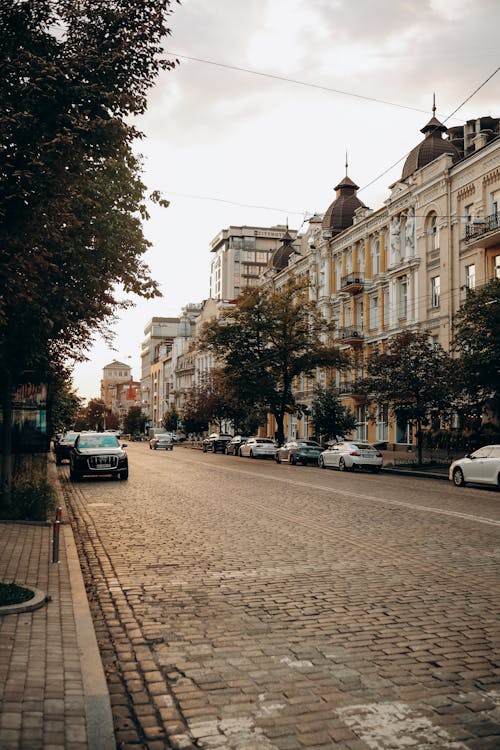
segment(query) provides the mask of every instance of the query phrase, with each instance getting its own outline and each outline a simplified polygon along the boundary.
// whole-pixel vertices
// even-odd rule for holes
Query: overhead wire
[[[409,110],[427,113],[427,110],[411,107],[380,99],[340,90],[318,84],[311,83],[273,74],[242,67],[191,56],[177,54],[171,51],[166,50],[166,54],[179,58],[210,65],[278,80],[327,91],[333,93],[352,97]],[[303,211],[251,204],[247,204],[211,196],[200,196],[177,193],[177,195],[188,198],[214,201],[236,206],[255,209],[275,211],[281,213],[287,213],[306,217],[311,211]],[[499,65],[491,74],[448,115],[443,119],[443,123],[448,121],[500,71]],[[376,177],[357,191],[361,192],[369,188],[403,161],[411,153],[411,149],[388,167]],[[440,215],[442,219],[446,215]],[[303,219],[301,226],[305,223]]]

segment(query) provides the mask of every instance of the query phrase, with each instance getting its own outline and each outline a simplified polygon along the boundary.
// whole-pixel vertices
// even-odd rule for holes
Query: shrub
[[[17,458],[11,492],[11,501],[9,505],[0,504],[0,518],[6,520],[45,521],[49,518],[56,506],[56,496],[55,491],[47,478],[47,455],[28,455]]]

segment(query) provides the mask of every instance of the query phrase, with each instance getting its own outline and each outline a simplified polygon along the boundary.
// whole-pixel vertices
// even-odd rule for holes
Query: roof
[[[460,159],[460,153],[456,146],[448,139],[443,139],[443,134],[447,133],[447,129],[435,116],[435,107],[433,107],[433,115],[429,122],[420,130],[426,136],[418,145],[414,147],[407,157],[403,169],[401,179],[403,182],[415,172],[444,154],[450,154],[455,162]]]
[[[324,215],[322,224],[323,230],[328,230],[335,234],[339,233],[353,224],[354,215],[356,210],[361,207],[366,208],[365,204],[357,197],[358,186],[347,175],[335,187],[336,193],[336,197],[327,210]]]

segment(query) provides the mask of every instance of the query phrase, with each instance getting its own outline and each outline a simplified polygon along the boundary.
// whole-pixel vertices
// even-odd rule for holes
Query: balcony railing
[[[466,227],[465,240],[471,240],[476,239],[500,228],[500,214],[496,213],[486,217],[480,217],[472,219],[471,223],[467,224]]]
[[[351,272],[341,278],[341,291],[349,291],[353,293],[357,293],[363,288],[364,282],[364,274],[357,272]]]
[[[338,329],[337,337],[338,339],[347,343],[362,343],[364,336],[361,326],[351,326]]]

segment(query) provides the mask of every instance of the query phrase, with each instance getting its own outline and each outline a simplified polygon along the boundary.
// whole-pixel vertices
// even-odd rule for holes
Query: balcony
[[[489,216],[473,218],[466,226],[465,239],[469,246],[479,246],[487,248],[497,244],[500,240],[500,214],[496,213]]]
[[[341,278],[341,282],[340,291],[348,292],[353,294],[357,294],[363,289],[364,283],[364,273],[355,272],[357,273],[351,272]]]
[[[337,339],[342,342],[353,345],[360,345],[363,343],[364,335],[361,326],[352,326],[348,327],[340,328],[337,333]]]
[[[358,381],[352,380],[346,380],[348,381],[341,382],[338,387],[338,396],[349,396],[357,402],[366,400],[366,395],[363,390],[358,383]]]

